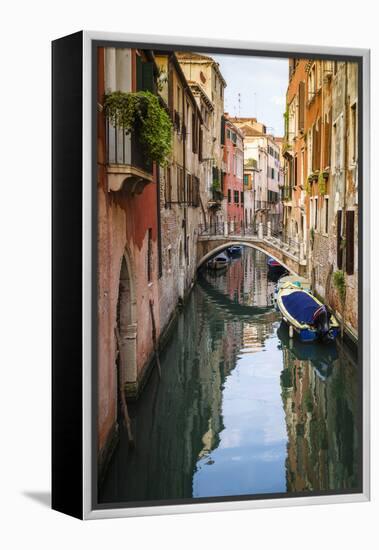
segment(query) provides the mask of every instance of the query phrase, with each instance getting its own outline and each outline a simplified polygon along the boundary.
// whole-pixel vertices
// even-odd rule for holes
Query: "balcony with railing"
[[[268,201],[259,200],[255,200],[254,205],[254,210],[257,211],[261,211],[268,210],[270,207],[270,203],[269,205]]]
[[[212,186],[210,190],[210,196],[208,202],[208,208],[214,209],[218,209],[221,207],[224,196],[223,190],[224,174],[221,169],[216,167],[212,167]]]
[[[119,191],[124,186],[134,194],[142,192],[144,186],[152,181],[153,177],[153,163],[147,156],[139,137],[138,129],[127,135],[123,128],[113,126],[108,119],[106,122],[106,151],[108,182],[108,188],[112,191]]]

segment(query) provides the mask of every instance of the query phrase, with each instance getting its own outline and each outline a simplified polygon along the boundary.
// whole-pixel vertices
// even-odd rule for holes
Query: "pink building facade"
[[[243,148],[243,133],[225,117],[224,155],[224,177],[223,186],[224,196],[226,200],[226,216],[229,223],[236,228],[242,227],[244,218],[244,196],[243,173],[243,162],[244,157]]]

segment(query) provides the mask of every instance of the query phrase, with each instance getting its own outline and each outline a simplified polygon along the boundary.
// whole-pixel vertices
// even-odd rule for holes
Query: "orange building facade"
[[[314,290],[335,312],[343,327],[355,342],[358,337],[358,72],[356,63],[325,60],[289,59],[289,81],[286,100],[286,134],[283,146],[283,154],[285,161],[285,183],[282,194],[284,209],[284,231],[293,239],[299,242],[301,252],[307,263],[307,270]]]

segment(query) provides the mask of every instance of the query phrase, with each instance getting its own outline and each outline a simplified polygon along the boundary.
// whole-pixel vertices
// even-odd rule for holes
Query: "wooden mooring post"
[[[151,299],[149,302],[150,312],[152,324],[152,335],[154,351],[156,359],[157,369],[158,367],[159,378],[161,378],[161,368],[159,354],[158,346],[157,342],[156,329],[155,319],[154,315],[153,302]]]

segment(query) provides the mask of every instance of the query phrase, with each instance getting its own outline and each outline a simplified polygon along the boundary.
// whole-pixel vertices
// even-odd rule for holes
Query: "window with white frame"
[[[315,94],[316,90],[316,65],[314,62],[313,64],[309,71],[308,76],[307,82],[308,86],[308,102],[312,100]]]

